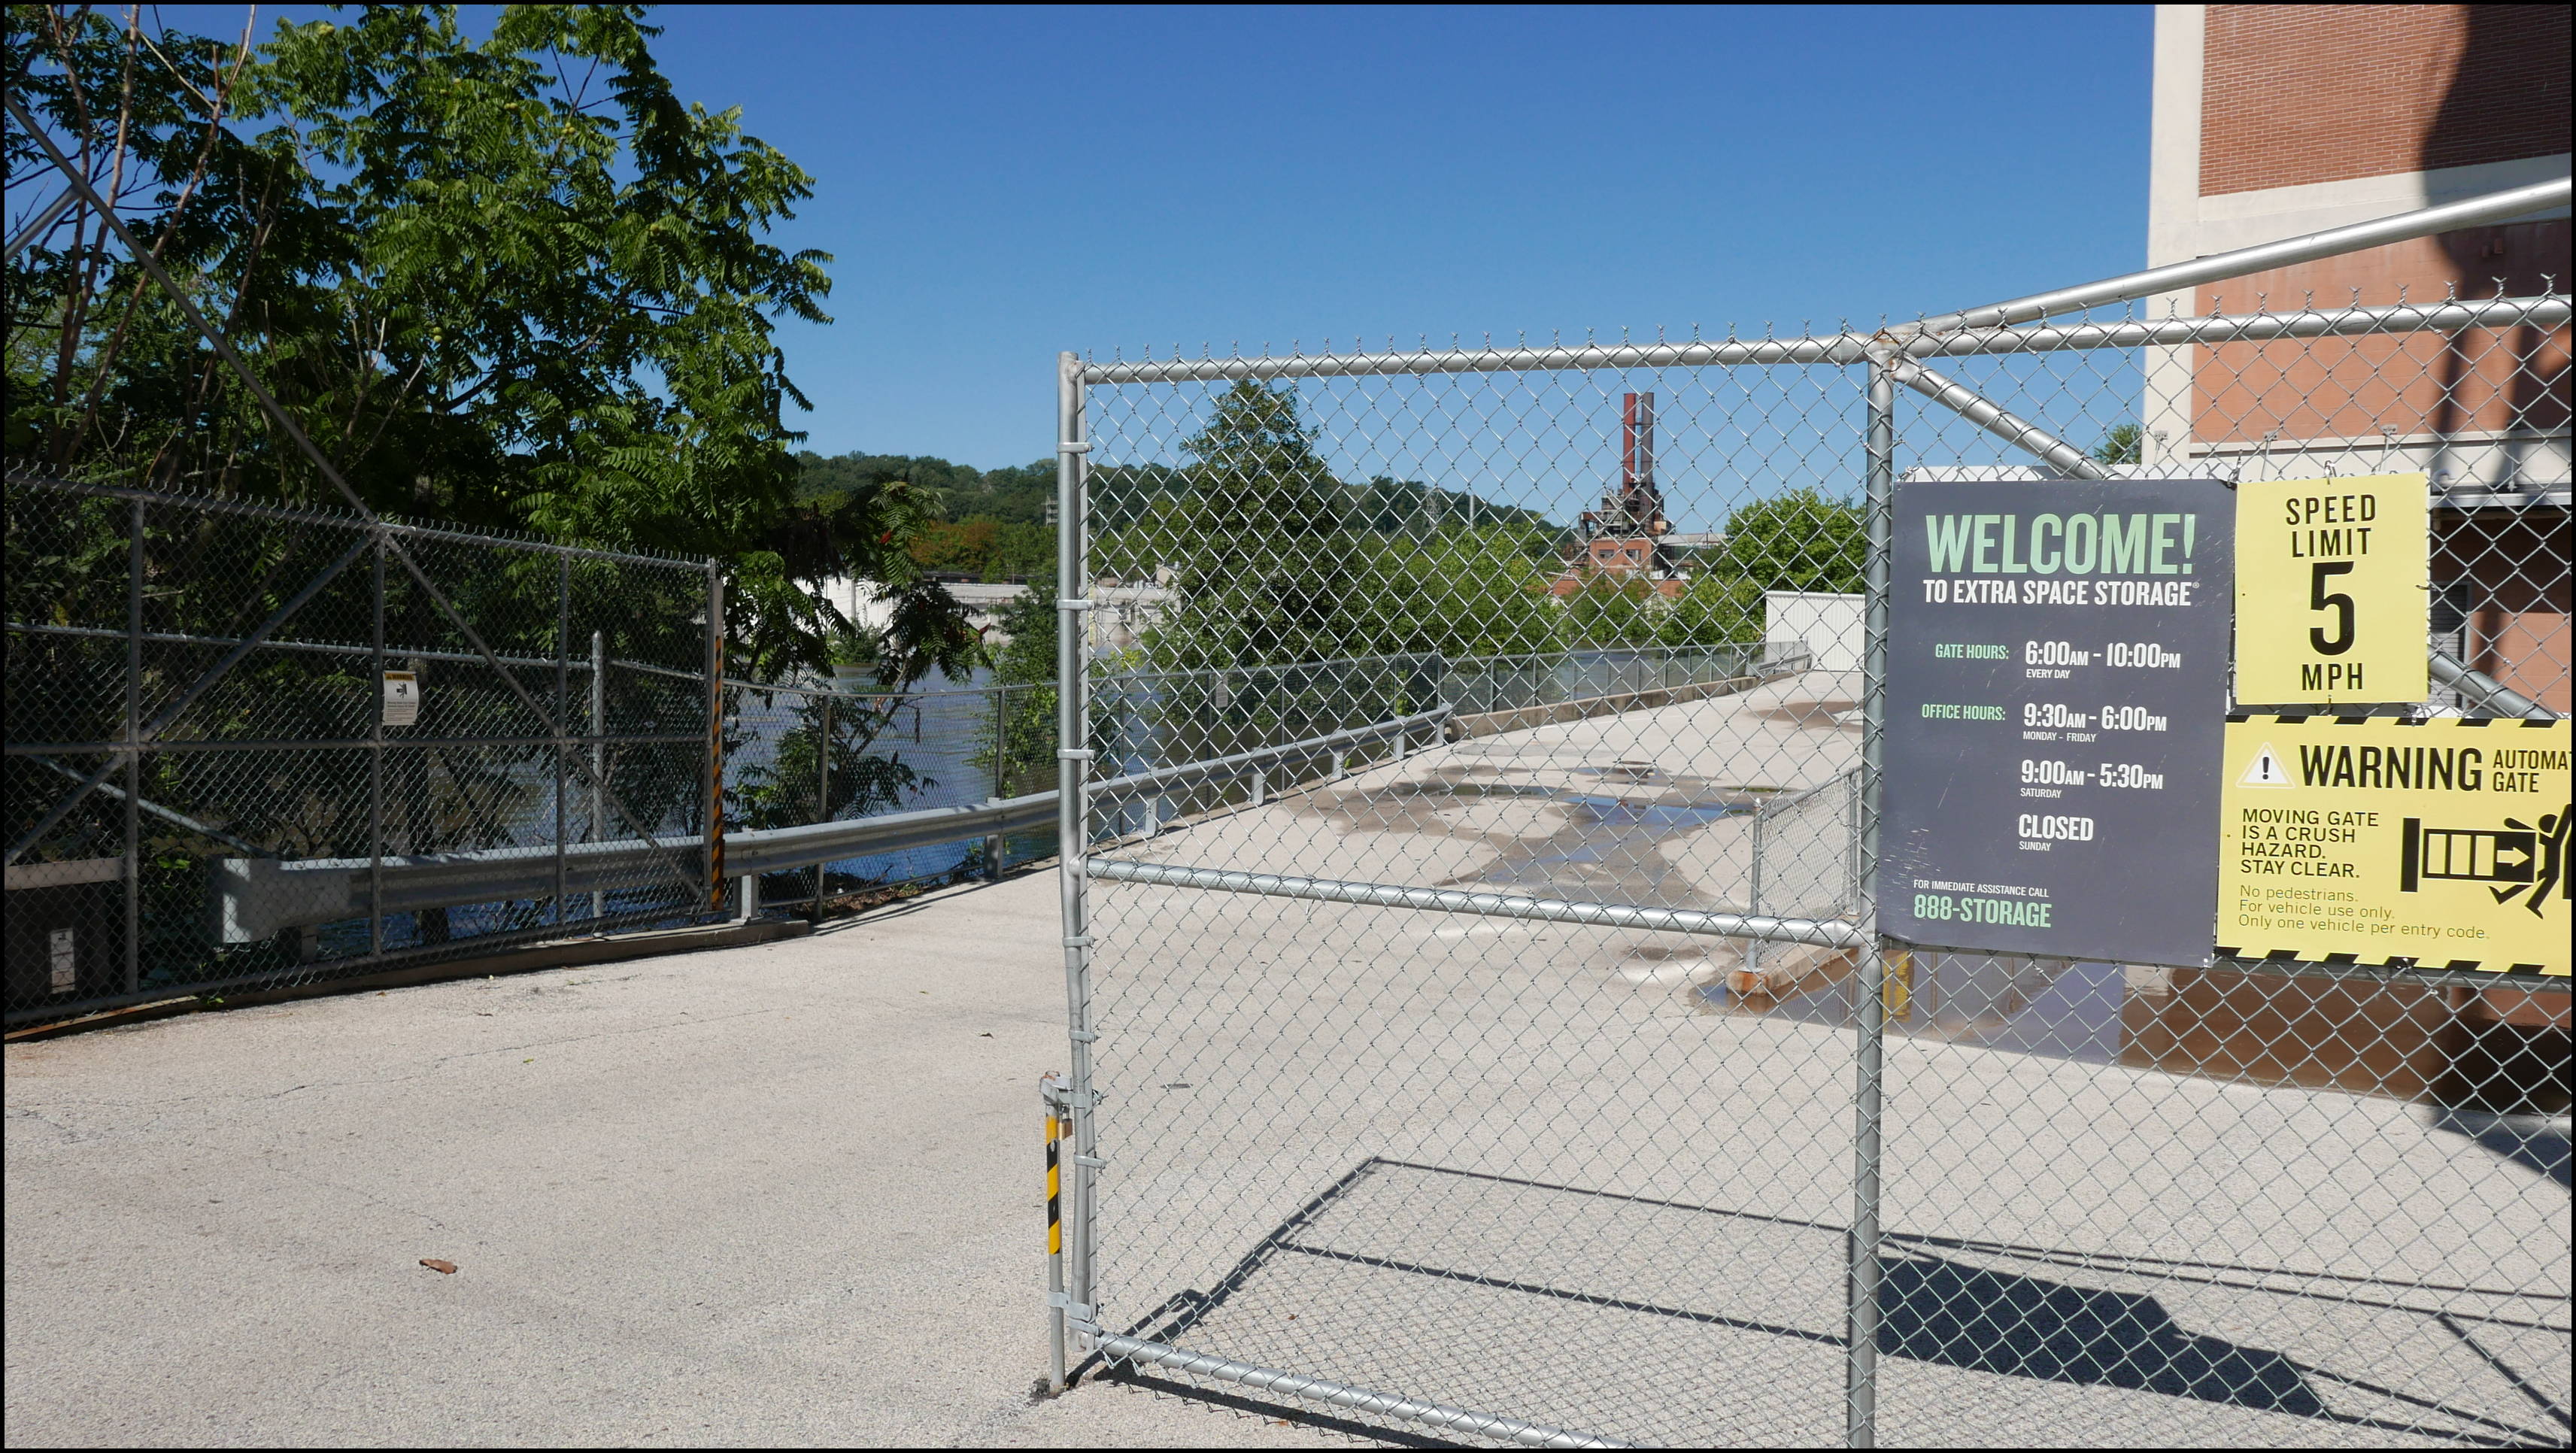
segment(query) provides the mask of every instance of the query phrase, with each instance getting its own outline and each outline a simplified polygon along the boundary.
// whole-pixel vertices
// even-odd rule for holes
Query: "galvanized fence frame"
[[[2044,321],[2137,303],[2264,271],[2568,205],[2564,180],[1867,333],[1713,341],[1100,362],[1062,354],[1058,376],[1061,649],[1059,719],[1066,788],[1059,805],[1060,892],[1069,1026],[1069,1072],[1049,1085],[1048,1116],[1068,1137],[1062,1243],[1050,1262],[1050,1318],[1060,1387],[1069,1346],[1109,1365],[1229,1384],[1484,1440],[1552,1447],[1617,1445],[1607,1436],[1413,1396],[1403,1387],[1366,1386],[1180,1346],[1130,1306],[1117,1318],[1099,1303],[1100,1275],[1120,1227],[1103,1222],[1097,1188],[1112,1159],[1153,1164],[1155,1143],[1103,1144],[1103,1106],[1140,1088],[1098,1082],[1100,938],[1090,885],[1119,881],[1315,902],[1703,934],[1760,944],[1852,947],[1852,1153],[1840,1341],[1844,1362],[1843,1439],[1867,1447],[1879,1436],[1884,1262],[1890,1246],[1924,1241],[1886,1229],[1886,1053],[1892,958],[1898,953],[1873,915],[1889,595],[1889,508],[1904,449],[1918,456],[1959,425],[2032,461],[2004,478],[2106,478],[2122,471],[1932,365],[1942,360],[2013,360],[2143,349],[2459,334],[2474,329],[2563,337],[2571,309],[2565,292],[2373,305],[2178,309],[2163,315]],[[1669,369],[1756,370],[1784,365],[1833,365],[1856,371],[1862,394],[1862,483],[1868,532],[1864,680],[1866,706],[1857,787],[1857,896],[1849,916],[1809,918],[1702,912],[1137,860],[1095,805],[1096,660],[1081,624],[1092,602],[1090,474],[1096,463],[1094,389],[1142,385]],[[2430,652],[2438,704],[2472,716],[2549,717],[2548,709],[2438,643]],[[2564,988],[2564,981],[2519,983],[2511,976],[2266,962],[2262,971],[2329,984],[2397,981],[2460,993]],[[2402,1407],[2370,1427],[2430,1437],[2438,1430]],[[1897,407],[1910,394],[1935,417],[1910,440]],[[2301,477],[2296,443],[2279,448],[2262,477]],[[2532,497],[2564,521],[2564,478]],[[2016,1434],[2071,1439],[2076,1430],[2044,1426]],[[2564,449],[2564,416],[2538,426]],[[2564,1290],[2529,1293],[2563,1312]],[[2186,472],[2149,461],[2132,475]],[[2564,571],[2537,586],[2565,593]],[[2566,387],[2563,363],[2542,391]],[[2543,1336],[2567,1333],[2543,1317]]]
[[[720,577],[713,562],[576,548],[489,533],[365,520],[348,513],[67,481],[13,468],[9,482],[15,562],[10,616],[11,916],[27,924],[48,914],[43,895],[121,896],[113,921],[61,906],[74,975],[31,989],[33,953],[13,935],[10,1023],[170,997],[292,985],[572,935],[700,921],[720,912],[722,894],[703,866],[714,776],[706,673],[721,627]],[[697,616],[683,631],[688,662],[612,658],[590,624],[628,584]],[[105,542],[83,511],[116,515],[123,620],[81,620],[80,561],[34,558],[57,544],[76,556]],[[429,595],[387,567],[397,551],[484,600],[480,633],[446,624]],[[208,548],[233,561],[310,574],[243,593],[191,573]],[[428,732],[389,722],[379,686],[396,667],[409,671]],[[658,756],[660,809],[637,823],[622,799]],[[447,910],[476,905],[503,910],[484,930],[451,931]],[[542,710],[511,700],[512,671],[542,683]],[[208,617],[159,628],[172,607]]]

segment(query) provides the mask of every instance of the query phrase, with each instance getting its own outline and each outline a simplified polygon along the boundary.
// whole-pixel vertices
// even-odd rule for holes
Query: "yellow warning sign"
[[[2221,956],[2564,974],[2570,973],[2570,724],[2234,715],[2227,726],[2217,936]]]
[[[2430,625],[2427,476],[2409,474],[2241,483],[2237,492],[2235,701],[2263,705],[2421,702],[2429,695],[2426,643]]]

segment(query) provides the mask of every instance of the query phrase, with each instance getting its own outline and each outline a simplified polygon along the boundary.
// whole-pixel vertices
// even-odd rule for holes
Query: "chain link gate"
[[[1890,497],[1898,480],[2435,475],[2432,715],[2562,717],[2568,704],[2568,300],[2555,284],[2483,300],[2203,298],[2202,285],[2567,202],[2564,182],[1959,315],[1835,335],[1062,364],[1063,891],[1072,1070],[1048,1092],[1071,1137],[1054,1305],[1059,1339],[1131,1373],[1335,1406],[1472,1441],[1522,1444],[2566,1442],[2570,1391],[2566,980],[2227,959],[2210,969],[2011,958],[1881,940],[1872,908]],[[1227,667],[1233,684],[1174,729],[1138,727],[1139,683]],[[1491,707],[1498,661],[1558,685]],[[1113,637],[1084,623],[1115,592],[1135,629]],[[1629,665],[1655,652],[1700,663],[1642,680]],[[1403,663],[1371,674],[1299,669],[1358,658]]]

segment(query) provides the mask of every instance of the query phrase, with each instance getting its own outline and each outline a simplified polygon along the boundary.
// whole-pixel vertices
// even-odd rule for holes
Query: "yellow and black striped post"
[[[1060,1147],[1066,1124],[1064,1095],[1066,1087],[1060,1075],[1051,1073],[1042,1079],[1047,1269],[1051,1353],[1049,1391],[1060,1394],[1066,1385],[1066,1290],[1063,1261]]]
[[[1045,1147],[1047,1234],[1049,1256],[1059,1264],[1062,1252],[1062,1235],[1060,1205],[1060,1167],[1059,1152],[1062,1119],[1050,1109],[1046,1114],[1044,1127]]]

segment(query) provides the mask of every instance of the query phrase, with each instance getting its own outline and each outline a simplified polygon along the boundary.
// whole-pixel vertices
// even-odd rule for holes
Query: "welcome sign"
[[[2222,482],[2187,480],[1899,484],[1895,489],[1879,901],[1882,931],[1924,946],[2184,965],[2209,964],[2233,553],[2234,500]]]

